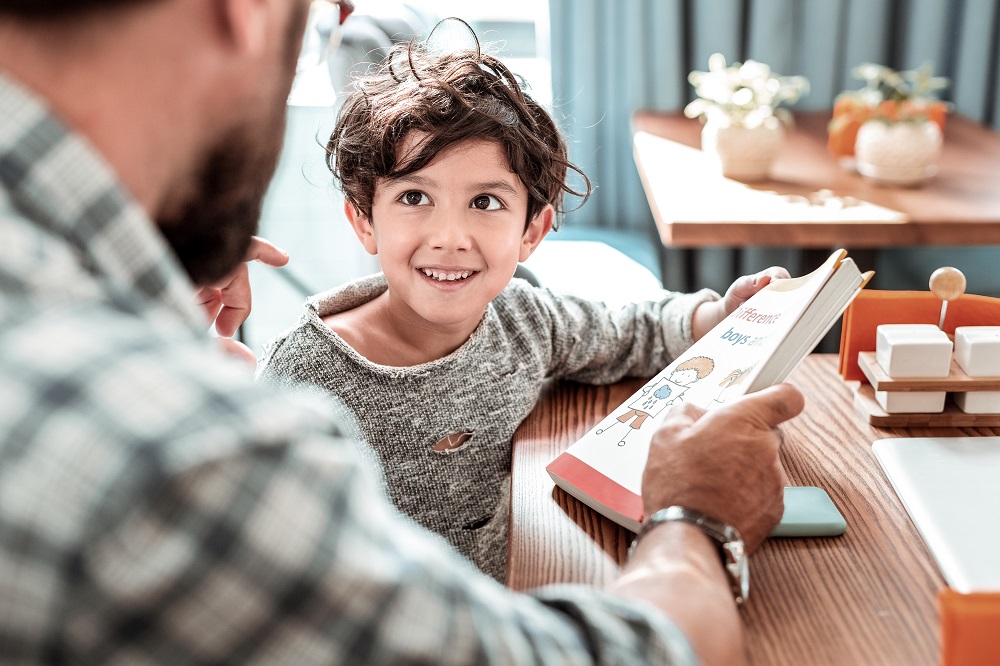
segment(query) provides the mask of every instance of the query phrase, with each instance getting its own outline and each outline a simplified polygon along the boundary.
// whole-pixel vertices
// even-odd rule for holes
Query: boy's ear
[[[344,210],[347,218],[359,240],[367,252],[372,255],[378,255],[377,243],[372,225],[369,218],[354,205],[348,201],[344,201]]]
[[[523,235],[520,248],[519,263],[527,260],[540,243],[551,230],[553,225],[554,217],[554,209],[552,205],[546,205],[542,210],[531,219],[526,230]]]

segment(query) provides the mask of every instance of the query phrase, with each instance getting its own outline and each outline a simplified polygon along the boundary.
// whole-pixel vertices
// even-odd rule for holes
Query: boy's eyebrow
[[[474,189],[486,191],[489,190],[501,190],[507,192],[512,195],[518,195],[518,191],[509,182],[501,180],[490,181],[474,184]]]
[[[519,195],[518,190],[507,181],[501,180],[491,180],[472,184],[469,189],[482,190],[482,191],[499,190],[506,192],[514,196]],[[426,187],[435,183],[431,179],[415,174],[410,174],[391,179],[388,181],[394,184],[405,183]]]

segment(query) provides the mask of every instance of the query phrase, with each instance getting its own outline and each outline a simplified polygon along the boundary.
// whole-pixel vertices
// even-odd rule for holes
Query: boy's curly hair
[[[568,159],[567,147],[550,115],[524,91],[518,78],[496,58],[483,53],[476,39],[476,48],[433,54],[425,42],[412,41],[396,46],[376,72],[356,81],[356,90],[346,99],[326,148],[326,163],[347,200],[370,219],[377,179],[402,177],[424,168],[445,148],[468,139],[496,140],[503,146],[511,169],[526,187],[529,199],[526,224],[548,204],[552,204],[556,212],[554,227],[561,221],[565,193],[587,200],[592,188],[585,174]],[[414,155],[399,163],[398,147],[414,129],[427,135]],[[565,182],[570,168],[583,178],[583,191],[576,191]]]

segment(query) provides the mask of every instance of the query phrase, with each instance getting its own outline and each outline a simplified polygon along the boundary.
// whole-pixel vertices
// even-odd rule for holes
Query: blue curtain
[[[630,118],[636,108],[679,110],[693,97],[686,73],[706,67],[710,53],[723,52],[728,61],[754,59],[765,62],[782,75],[802,74],[809,79],[812,91],[797,104],[798,109],[829,109],[837,92],[862,86],[850,73],[861,62],[876,62],[900,69],[913,69],[928,61],[934,64],[935,74],[951,78],[951,85],[944,95],[960,113],[1000,129],[1000,0],[615,0],[549,0],[554,112],[570,141],[571,157],[597,185],[589,203],[567,216],[567,227],[619,230],[623,234],[643,234],[654,243],[652,218],[632,157]],[[802,254],[788,248],[752,248],[733,250],[720,248],[689,252],[666,250],[664,282],[667,288],[689,290],[702,285],[724,290],[735,276],[775,264],[786,265],[793,273],[802,269]],[[939,265],[994,265],[1000,257],[1000,247],[981,248],[944,248],[916,253],[904,249],[879,252],[879,288],[925,288],[928,274]],[[966,268],[970,292],[1000,294],[1000,285],[979,285]],[[918,256],[922,266],[907,272],[904,267]],[[913,272],[921,273],[922,284],[909,284]],[[882,274],[887,270],[897,276],[895,283]]]

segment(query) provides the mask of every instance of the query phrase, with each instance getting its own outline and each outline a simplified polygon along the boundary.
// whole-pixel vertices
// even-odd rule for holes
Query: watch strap
[[[670,522],[683,522],[693,525],[699,529],[717,545],[737,605],[743,605],[749,593],[748,571],[744,546],[741,535],[737,529],[699,511],[676,505],[654,512],[641,527],[629,549],[627,556],[631,557],[641,538],[647,533],[659,525]]]

